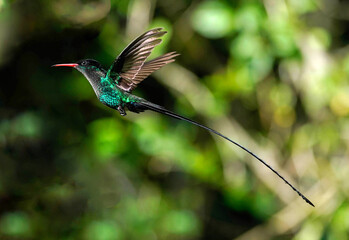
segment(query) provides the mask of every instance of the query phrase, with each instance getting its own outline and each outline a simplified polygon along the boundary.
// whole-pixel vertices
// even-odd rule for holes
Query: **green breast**
[[[114,81],[110,78],[109,79],[108,75],[103,78],[101,78],[101,83],[99,91],[99,100],[104,104],[112,108],[116,108],[121,105],[123,108],[128,103],[137,102],[138,98],[135,96],[120,89],[116,86]]]
[[[106,88],[102,89],[100,94],[99,99],[102,103],[112,108],[115,108],[121,105],[123,107],[125,107],[125,104],[134,102],[138,102],[137,101],[136,97],[128,93],[122,92],[122,90],[120,90],[114,87],[113,89],[111,88]]]

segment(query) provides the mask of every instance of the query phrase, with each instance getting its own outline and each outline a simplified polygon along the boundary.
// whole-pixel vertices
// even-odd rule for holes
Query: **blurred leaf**
[[[289,106],[281,106],[276,108],[274,114],[273,118],[276,124],[280,126],[281,127],[287,128],[291,126],[292,126],[295,121],[296,117],[296,113],[295,113],[294,109]]]
[[[0,12],[5,8],[7,4],[6,0],[0,0]]]
[[[26,112],[17,117],[13,122],[13,131],[15,135],[22,136],[30,138],[35,138],[39,137],[42,133],[42,128],[43,122],[40,118],[39,116],[32,112]]]
[[[312,28],[312,33],[318,40],[321,44],[323,46],[327,48],[330,46],[331,42],[331,37],[329,33],[324,29],[320,28],[314,28],[313,30]]]
[[[297,50],[297,47],[295,41],[295,37],[296,35],[294,31],[293,27],[290,22],[288,22],[283,18],[281,18],[276,21],[277,20],[270,20],[266,23],[265,27],[268,32],[269,32],[272,45],[274,48],[274,54],[277,56],[286,57],[291,56],[295,54]]]
[[[298,13],[300,14],[304,14],[315,10],[317,9],[317,5],[316,1],[308,0],[301,0],[303,1],[295,0],[290,0],[288,1],[290,5],[290,9],[294,10]]]
[[[182,234],[189,235],[187,234],[194,235],[195,235],[199,229],[198,223],[196,217],[191,212],[185,211],[173,211],[168,213],[163,221],[164,228],[170,233],[182,235]]]
[[[100,156],[99,160],[103,161],[117,153],[121,152],[125,148],[125,143],[123,140],[124,136],[123,135],[124,129],[121,123],[114,118],[107,118],[103,119],[100,119],[93,122],[88,126],[89,131],[91,139],[92,149]]]
[[[129,6],[130,0],[111,0],[111,4],[112,8],[117,10],[119,12],[125,15],[127,14],[127,11]]]
[[[247,34],[242,34],[240,35],[232,42],[231,47],[231,52],[235,57],[243,59],[246,59],[254,57],[260,55],[264,49],[263,44],[261,40],[258,35],[249,33],[245,33]]]
[[[288,85],[284,84],[279,84],[273,86],[270,92],[269,97],[274,106],[293,106],[295,102],[294,96],[292,90]]]
[[[321,225],[319,222],[315,221],[316,222],[306,224],[302,229],[297,235],[294,239],[297,240],[307,239],[312,240],[320,239],[322,238],[321,233],[323,230]],[[342,239],[344,238],[340,238],[338,239]]]
[[[349,89],[347,88],[339,90],[339,92],[331,99],[330,106],[331,108],[334,113],[335,114],[339,116],[348,116],[349,114],[349,95],[347,94],[349,91]]]
[[[121,231],[116,224],[110,221],[94,221],[87,226],[85,233],[85,238],[83,239],[90,240],[114,240],[123,239],[122,237],[122,233]]]
[[[237,30],[244,31],[244,35],[247,32],[252,32],[256,33],[257,32],[264,21],[264,14],[263,9],[261,9],[259,5],[254,5],[256,4],[251,5],[247,4],[242,7],[236,13],[235,22],[235,26]]]
[[[339,239],[348,239],[349,230],[349,208],[348,204],[344,204],[344,205],[338,208],[334,215],[332,220],[331,225],[334,231],[334,235]]]
[[[194,29],[204,36],[208,38],[220,38],[225,36],[229,34],[233,30],[234,26],[234,16],[232,8],[228,5],[223,2],[219,1],[204,1],[196,8],[192,16],[191,21]]]
[[[3,234],[14,237],[29,237],[31,234],[31,224],[30,220],[27,215],[21,212],[11,212],[13,213],[9,213],[2,216],[0,222],[0,229]]]
[[[81,25],[87,25],[100,20],[105,17],[110,10],[110,1],[106,0],[98,1],[92,0],[84,2],[76,1],[58,0],[52,2],[52,13],[59,19],[72,24]]]

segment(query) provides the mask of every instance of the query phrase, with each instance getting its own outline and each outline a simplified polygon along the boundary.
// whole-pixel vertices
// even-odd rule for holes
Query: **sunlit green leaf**
[[[223,2],[219,1],[205,1],[200,4],[195,11],[192,17],[192,24],[194,29],[204,36],[208,38],[219,38],[223,37],[227,35],[231,32],[234,27],[234,17],[233,10],[227,5]]]
[[[88,225],[85,234],[85,238],[83,239],[90,240],[115,240],[122,239],[122,233],[118,226],[114,223],[110,221],[94,221]]]
[[[14,213],[9,213],[2,216],[0,220],[0,230],[3,234],[14,237],[29,237],[31,234],[31,224],[30,220],[27,215],[21,212],[12,212]]]
[[[196,217],[191,212],[185,211],[172,211],[167,214],[163,222],[164,227],[168,232],[176,234],[191,234],[191,235],[195,234],[198,230],[198,223]]]
[[[125,146],[125,142],[123,140],[124,136],[123,135],[123,127],[121,123],[114,118],[106,118],[104,119],[100,119],[93,122],[89,125],[89,131],[91,135],[92,146],[98,155],[102,157],[109,157],[123,150]]]

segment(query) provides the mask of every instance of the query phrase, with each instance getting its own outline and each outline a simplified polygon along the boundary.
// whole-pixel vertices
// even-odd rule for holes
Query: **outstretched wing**
[[[146,32],[137,38],[126,47],[113,63],[109,69],[107,74],[115,80],[119,87],[126,91],[131,92],[145,77],[149,76],[152,72],[157,70],[166,64],[170,62],[174,61],[173,57],[178,56],[174,53],[169,53],[148,62],[145,62],[151,53],[155,46],[161,43],[162,39],[158,39],[167,33],[166,31],[162,31],[162,28],[156,28]]]
[[[176,60],[174,58],[179,55],[175,52],[169,52],[171,53],[167,53],[150,61],[145,62],[144,64],[136,76],[135,75],[134,81],[137,85],[139,83],[150,75],[150,74],[159,69],[165,65],[174,61]]]

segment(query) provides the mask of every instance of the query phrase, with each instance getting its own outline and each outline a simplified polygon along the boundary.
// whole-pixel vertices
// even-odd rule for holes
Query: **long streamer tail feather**
[[[268,164],[263,160],[255,154],[248,149],[244,147],[238,143],[234,141],[222,134],[208,127],[194,121],[188,118],[182,116],[173,112],[168,110],[161,106],[150,102],[145,100],[138,102],[134,105],[131,107],[136,109],[129,110],[138,110],[134,112],[140,112],[146,110],[150,110],[172,117],[176,119],[183,120],[200,127],[209,131],[223,138],[232,143],[246,152],[252,156],[263,164],[273,172],[280,178],[298,194],[305,201],[312,206],[315,207],[313,203],[298,190],[282,176]]]

